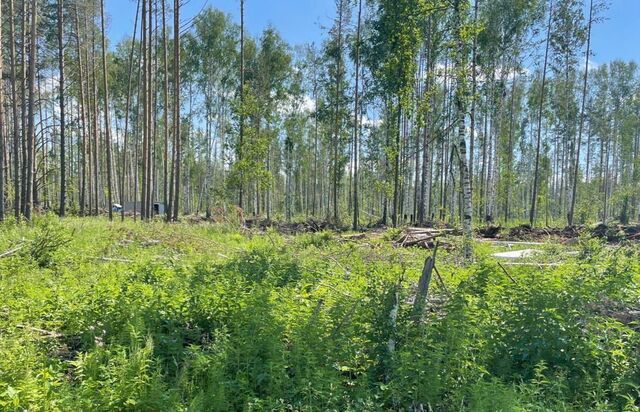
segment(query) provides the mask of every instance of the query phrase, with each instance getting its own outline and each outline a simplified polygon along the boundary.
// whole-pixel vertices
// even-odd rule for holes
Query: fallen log
[[[351,241],[362,240],[366,238],[366,234],[364,233],[356,233],[358,234],[344,235],[338,238],[339,240],[344,241]]]
[[[478,239],[478,241],[491,244],[494,245],[505,245],[509,247],[514,246],[512,245],[533,246],[544,246],[545,244],[546,243],[538,242],[515,241],[502,241],[486,239]]]
[[[549,267],[556,267],[560,266],[560,263],[548,263],[526,262],[505,262],[501,265],[508,266],[528,266]]]
[[[108,262],[128,263],[133,263],[133,260],[125,259],[114,258],[104,257],[95,257],[92,259]]]
[[[14,255],[21,250],[24,246],[24,244],[23,244],[16,247],[1,254],[0,253],[0,258],[6,258]]]
[[[405,247],[405,248],[417,246],[428,249],[433,248],[433,243],[437,238],[442,236],[452,230],[446,229],[439,230],[435,229],[413,228],[406,228],[402,235],[394,242],[394,247]]]
[[[424,242],[430,242],[434,240],[436,236],[425,236],[425,237],[414,239],[409,240],[407,239],[403,242],[402,246],[407,247],[409,247],[417,245]]]

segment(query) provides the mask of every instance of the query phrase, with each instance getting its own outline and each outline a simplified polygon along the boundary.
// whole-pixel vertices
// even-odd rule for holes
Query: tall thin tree
[[[60,194],[59,213],[60,217],[64,217],[66,208],[66,183],[66,142],[65,93],[65,86],[64,33],[64,19],[63,0],[58,0],[57,8],[58,44],[59,87],[60,135]]]
[[[179,189],[181,161],[181,133],[180,110],[180,89],[181,85],[180,72],[180,53],[181,49],[180,40],[180,0],[174,0],[174,60],[173,64],[174,76],[174,85],[173,124],[174,132],[175,158],[175,170],[174,189],[173,210],[172,219],[178,221],[179,201]]]
[[[578,181],[580,157],[581,151],[582,137],[584,126],[584,121],[587,95],[587,91],[589,67],[589,62],[591,47],[591,35],[593,19],[593,0],[590,0],[588,25],[587,34],[587,43],[585,59],[585,66],[583,78],[582,97],[578,132],[576,144],[576,151],[574,165],[573,176],[572,193],[570,207],[568,215],[568,225],[573,227],[575,208],[578,191]]]
[[[473,256],[472,233],[472,219],[473,211],[471,182],[469,172],[466,148],[466,126],[465,122],[466,112],[467,87],[466,70],[466,50],[464,36],[464,23],[466,20],[467,6],[464,2],[467,0],[454,0],[454,9],[456,26],[455,40],[457,44],[454,56],[455,63],[456,77],[455,103],[457,112],[458,142],[458,154],[461,179],[463,222],[463,253],[466,261],[470,261]]]
[[[17,63],[15,42],[16,44],[14,17],[15,19],[14,0],[9,0],[8,4],[9,6],[9,39],[10,61],[10,74],[12,109],[12,114],[13,160],[12,158],[13,168],[14,215],[17,220],[20,216],[21,195],[20,166],[19,160],[20,152],[19,125],[20,123],[18,109],[17,73],[16,71]]]
[[[244,25],[244,0],[240,0],[240,17],[241,21],[240,28],[240,106],[241,104],[240,115],[239,138],[237,150],[237,160],[242,162],[243,153],[245,118],[244,109],[245,93],[245,39],[244,32],[245,28]],[[238,205],[241,210],[244,206],[244,185],[242,171],[241,172],[239,187],[239,194]]]
[[[148,15],[148,0],[142,0],[142,43],[141,47],[142,69],[142,82],[141,86],[142,104],[142,166],[141,197],[141,220],[145,221],[147,218],[147,175],[150,171],[148,169],[147,148],[149,137],[148,121],[149,115],[149,108],[148,104],[149,94],[149,81],[147,68],[149,64],[148,53],[149,32]]]
[[[85,81],[83,53],[81,46],[81,35],[80,30],[78,5],[76,2],[75,11],[75,29],[76,47],[78,59],[78,72],[79,90],[80,96],[79,105],[82,137],[81,140],[81,149],[82,153],[80,157],[80,195],[79,199],[80,203],[80,215],[84,217],[85,213],[87,190],[87,156],[88,152],[87,135],[86,101],[85,94]]]
[[[358,12],[356,36],[355,57],[355,81],[354,104],[354,120],[353,143],[353,226],[353,230],[358,230],[359,224],[359,184],[358,164],[359,156],[359,133],[360,105],[359,91],[360,71],[360,50],[361,28],[362,6],[362,0],[358,0]]]
[[[343,28],[345,0],[337,0],[338,13],[337,20],[336,66],[335,81],[335,94],[333,128],[333,173],[332,196],[332,205],[333,212],[332,217],[335,224],[338,224],[340,220],[338,205],[339,167],[339,143],[341,130],[340,107],[341,98],[342,68],[343,40]]]
[[[0,4],[0,221],[4,221],[5,215],[5,161],[6,145],[5,126],[6,126],[4,109],[3,88],[3,64],[2,41],[2,4]]]
[[[22,136],[20,140],[21,158],[21,182],[20,209],[23,216],[26,215],[27,201],[27,168],[29,167],[28,146],[28,105],[29,101],[28,94],[28,53],[29,7],[30,1],[26,0],[22,0],[21,24],[20,25],[21,36],[20,49],[20,91],[21,95],[20,100],[21,116],[20,125]]]
[[[97,98],[98,94],[96,58],[96,35],[95,30],[91,30],[91,48],[90,59],[88,54],[86,61],[91,61],[91,66],[89,71],[91,83],[91,87],[89,90],[90,100],[93,138],[92,141],[92,159],[93,157],[92,174],[93,204],[93,212],[96,217],[99,213],[100,201],[99,191],[100,173],[100,160],[98,118],[99,118]],[[85,25],[87,22],[89,16],[85,15]]]
[[[474,15],[473,19],[474,31],[472,49],[472,61],[471,66],[472,74],[471,72],[472,80],[471,101],[470,120],[469,124],[470,128],[469,159],[469,176],[472,188],[473,190],[474,168],[475,138],[476,128],[477,84],[477,50],[478,36],[476,28],[478,21],[479,0],[474,0]]]
[[[146,72],[147,84],[146,82],[147,94],[146,104],[147,106],[147,112],[145,129],[147,134],[146,151],[145,155],[146,161],[145,165],[146,171],[145,189],[144,193],[145,199],[145,215],[148,220],[152,217],[153,205],[153,168],[154,164],[152,154],[153,150],[154,132],[153,124],[154,116],[154,110],[153,106],[154,98],[153,65],[153,50],[154,46],[153,41],[153,6],[154,0],[149,0],[148,5],[148,31],[146,52],[147,56]]]
[[[164,144],[163,159],[163,199],[165,207],[165,214],[167,219],[169,218],[168,197],[168,161],[169,139],[169,109],[170,105],[169,98],[169,77],[168,54],[168,39],[166,19],[166,0],[162,0],[162,26],[163,60],[163,70],[164,74],[163,81],[163,102],[164,106],[163,115]]]
[[[531,202],[530,213],[529,217],[530,225],[533,226],[535,222],[539,180],[540,172],[539,173],[541,142],[542,123],[545,94],[545,88],[546,84],[548,59],[550,45],[551,29],[551,24],[553,16],[553,0],[551,0],[549,10],[549,18],[548,22],[546,43],[545,50],[545,55],[543,67],[538,113],[536,143],[536,150],[534,172],[534,178]]]
[[[25,179],[26,188],[25,192],[26,196],[25,207],[25,219],[30,220],[32,216],[34,185],[34,178],[35,158],[34,160],[36,133],[35,129],[36,117],[35,112],[36,90],[36,72],[37,68],[36,64],[37,52],[37,12],[38,4],[37,0],[32,0],[31,5],[31,12],[29,56],[28,85],[28,121],[27,144],[27,167]]]
[[[108,79],[106,49],[106,36],[105,23],[104,0],[100,0],[100,1],[102,44],[102,61],[103,79],[104,115],[105,138],[106,152],[107,192],[107,204],[109,216],[109,220],[112,221],[113,217],[112,180],[112,147],[110,129],[109,91],[108,86]]]
[[[140,0],[138,0],[136,8],[136,15],[134,25],[134,30],[129,58],[128,79],[125,113],[125,123],[122,152],[122,171],[120,189],[121,215],[121,219],[123,222],[125,215],[125,185],[127,165],[127,156],[129,132],[129,127],[131,104],[133,69],[135,45],[137,33],[138,22],[140,7]]]

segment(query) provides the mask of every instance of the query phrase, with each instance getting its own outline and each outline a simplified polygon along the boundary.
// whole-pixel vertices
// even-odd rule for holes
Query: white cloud
[[[310,96],[309,95],[305,95],[301,106],[301,110],[305,112],[314,112],[316,109],[316,103],[314,99]]]
[[[383,124],[383,120],[381,119],[372,119],[365,115],[361,119],[363,126],[370,127],[379,127]]]
[[[590,71],[595,70],[599,68],[600,64],[595,61],[591,59],[588,59],[588,70]],[[581,65],[583,68],[585,64],[585,60],[583,57],[581,64]]]

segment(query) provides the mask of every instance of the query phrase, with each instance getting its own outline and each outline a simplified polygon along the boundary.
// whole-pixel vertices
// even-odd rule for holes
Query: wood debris
[[[547,243],[539,242],[514,241],[503,241],[495,240],[479,239],[479,241],[493,245],[500,246],[505,246],[510,249],[516,246],[543,246]]]
[[[20,329],[24,329],[38,334],[46,338],[51,338],[55,339],[62,338],[64,335],[60,333],[54,331],[50,331],[30,326],[29,325],[17,324],[16,327]]]
[[[453,231],[452,229],[443,229],[423,228],[407,227],[402,233],[398,239],[394,243],[394,247],[403,247],[407,248],[412,247],[419,247],[429,249],[435,248],[435,239]]]
[[[6,258],[12,256],[21,250],[24,246],[24,244],[23,244],[0,254],[0,258]]]
[[[118,258],[102,257],[93,257],[93,259],[106,262],[128,263],[133,263],[133,260],[127,259]]]

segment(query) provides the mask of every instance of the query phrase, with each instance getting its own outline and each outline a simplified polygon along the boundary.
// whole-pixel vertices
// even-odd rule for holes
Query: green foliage
[[[29,256],[40,268],[49,267],[56,252],[63,246],[70,242],[72,234],[68,233],[67,229],[52,215],[46,215],[35,220],[35,229],[33,232],[33,238],[28,242],[28,246],[25,250],[25,255]]]
[[[325,232],[285,238],[272,231],[246,236],[217,225],[110,225],[101,220],[56,220],[49,217],[30,226],[3,225],[0,243],[4,248],[22,240],[61,236],[71,242],[66,247],[52,248],[46,265],[40,266],[30,253],[16,254],[0,261],[0,410],[44,410],[221,411],[234,410],[405,410],[421,407],[441,411],[532,410],[537,411],[636,410],[640,372],[638,332],[618,314],[637,303],[640,268],[637,249],[623,247],[612,251],[599,241],[580,239],[579,255],[557,268],[513,267],[510,280],[488,255],[490,247],[479,247],[480,262],[462,270],[455,266],[455,253],[441,252],[437,264],[449,292],[434,281],[422,323],[412,317],[415,288],[426,255],[422,250],[393,249],[386,234],[358,243]],[[544,251],[556,257],[564,252],[561,246]]]
[[[406,109],[410,107],[414,79],[417,68],[416,57],[419,51],[420,23],[425,14],[426,5],[424,0],[382,0],[378,2],[377,18],[373,23],[374,31],[370,53],[367,57],[373,73],[380,81],[383,95],[397,98],[397,103],[400,108]]]
[[[143,411],[166,410],[177,407],[172,391],[167,391],[153,357],[154,344],[149,338],[142,347],[135,344],[128,348],[113,346],[107,349],[98,348],[89,353],[79,354],[77,359],[69,363],[73,369],[73,378],[77,383],[70,396],[75,407],[82,410],[138,410]]]

